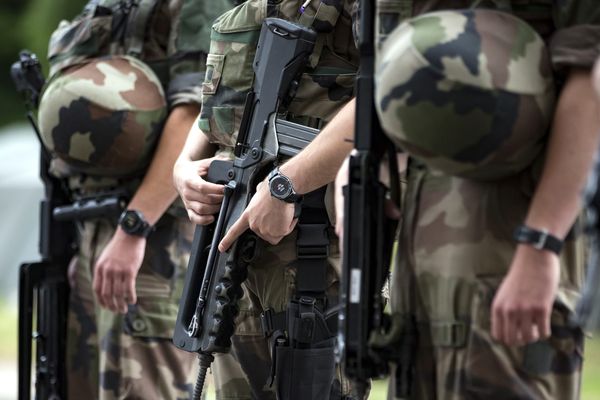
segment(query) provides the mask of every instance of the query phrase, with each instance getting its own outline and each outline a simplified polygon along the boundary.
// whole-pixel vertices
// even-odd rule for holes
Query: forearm
[[[127,207],[141,211],[148,222],[152,225],[158,220],[176,198],[177,194],[172,183],[172,170],[176,159],[180,153],[191,127],[199,111],[197,105],[182,105],[173,109],[166,122],[157,148],[149,168],[140,186]]]
[[[303,151],[283,165],[280,169],[282,173],[290,178],[296,191],[301,194],[305,194],[333,181],[343,161],[353,148],[353,143],[355,116],[355,101],[351,100]]]
[[[600,123],[598,116],[599,107],[593,90],[590,71],[584,70],[573,70],[563,90],[555,113],[555,117],[546,156],[545,165],[539,184],[535,192],[525,223],[535,229],[544,229],[561,238],[565,237],[575,220],[581,208],[581,195],[599,143]]]

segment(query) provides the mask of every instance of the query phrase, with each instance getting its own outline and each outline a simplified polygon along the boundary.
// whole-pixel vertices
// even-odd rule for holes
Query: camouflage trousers
[[[264,337],[259,316],[265,309],[272,309],[275,313],[284,311],[295,290],[295,282],[296,268],[293,264],[296,259],[296,234],[292,233],[276,246],[264,246],[258,257],[249,268],[248,278],[244,284],[244,296],[242,300],[235,334],[232,339],[231,357],[218,355],[213,363],[217,400],[259,400],[276,399],[275,387],[268,384],[271,371],[271,357],[268,340]],[[339,281],[336,271],[339,261],[339,253],[335,242],[330,248],[329,269],[328,274],[329,288],[328,295],[330,301],[337,302]],[[337,369],[329,399],[355,399],[348,379]]]
[[[444,400],[475,399],[517,399],[578,399],[583,355],[583,333],[569,322],[583,282],[584,241],[580,236],[566,241],[561,256],[561,274],[559,291],[551,318],[552,335],[549,339],[521,347],[508,347],[493,341],[490,332],[490,311],[494,295],[509,267],[516,246],[511,237],[513,229],[524,220],[535,183],[533,168],[517,176],[497,182],[479,182],[436,174],[414,166],[410,171],[397,257],[392,280],[391,303],[393,312],[410,317],[416,326],[415,368],[411,399]]]
[[[93,267],[97,258],[114,233],[115,226],[105,220],[97,220],[84,223],[81,229],[80,251],[70,267],[72,287],[69,313],[67,349],[68,387],[70,399],[189,399],[196,374],[197,359],[195,355],[179,350],[171,343],[171,339],[188,258],[193,226],[186,220],[166,215],[156,224],[156,230],[149,236],[144,260],[136,281],[137,304],[130,305],[126,315],[116,314],[99,306],[92,289]]]

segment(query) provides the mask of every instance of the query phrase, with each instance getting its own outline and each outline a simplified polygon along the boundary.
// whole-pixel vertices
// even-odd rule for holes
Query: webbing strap
[[[432,342],[435,347],[462,347],[466,344],[469,328],[466,322],[456,320],[458,321],[439,321],[431,322],[430,326]]]
[[[339,17],[340,13],[339,9],[333,5],[327,4],[320,0],[316,10],[313,15],[310,10],[311,6],[316,0],[310,0],[305,2],[299,11],[298,23],[315,30],[318,34],[314,49],[309,58],[309,64],[311,68],[315,68],[319,61],[327,40],[326,36],[330,35],[331,32],[326,32],[327,24],[331,24],[331,28],[335,27]]]
[[[140,0],[136,11],[130,19],[126,36],[128,41],[127,54],[136,57],[141,56],[145,39],[146,29],[149,20],[157,3],[156,0]]]
[[[327,287],[327,259],[329,255],[329,238],[328,233],[330,225],[324,202],[326,187],[323,187],[304,196],[301,213],[297,227],[298,235],[297,239],[296,284],[296,298],[306,295],[314,295],[324,298]]]

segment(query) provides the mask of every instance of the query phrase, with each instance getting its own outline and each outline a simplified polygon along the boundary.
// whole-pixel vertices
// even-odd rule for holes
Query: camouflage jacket
[[[205,69],[206,54],[208,54],[210,27],[215,18],[233,6],[234,0],[215,0],[210,2],[189,0],[90,0],[80,15],[70,22],[62,21],[52,35],[49,44],[48,56],[51,67],[50,72],[51,76],[67,67],[84,62],[91,58],[109,55],[130,55],[143,61],[151,67],[160,79],[167,93],[168,101],[171,106],[179,104],[201,101],[199,84]]]
[[[246,95],[252,86],[254,77],[252,66],[261,25],[265,17],[276,17],[299,22],[311,27],[318,32],[318,39],[307,71],[303,74],[297,94],[288,109],[288,119],[314,126],[320,126],[329,121],[342,106],[354,96],[354,81],[359,62],[359,57],[352,30],[352,11],[356,0],[315,0],[308,2],[297,0],[249,0],[218,18],[212,28],[210,51],[207,60],[207,71],[202,87],[202,110],[198,120],[199,127],[209,138],[211,142],[219,144],[222,151],[229,152],[235,143],[243,110]]]
[[[590,68],[600,55],[600,49],[597,45],[600,40],[600,9],[596,0],[377,0],[378,14],[378,28],[379,40],[380,44],[390,32],[404,19],[434,10],[467,8],[472,7],[490,7],[508,11],[526,21],[548,42],[550,50],[553,66],[559,71],[572,66]]]

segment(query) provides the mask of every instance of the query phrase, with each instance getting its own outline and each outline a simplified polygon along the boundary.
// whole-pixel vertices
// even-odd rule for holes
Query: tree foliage
[[[46,53],[49,37],[61,19],[71,19],[81,11],[87,0],[1,0],[0,5],[0,36],[2,43],[0,47],[0,105],[0,126],[15,121],[23,120],[23,108],[21,100],[16,93],[9,72],[11,64],[17,60],[18,52],[22,49],[28,49],[36,53],[44,65],[44,70],[47,71]]]

